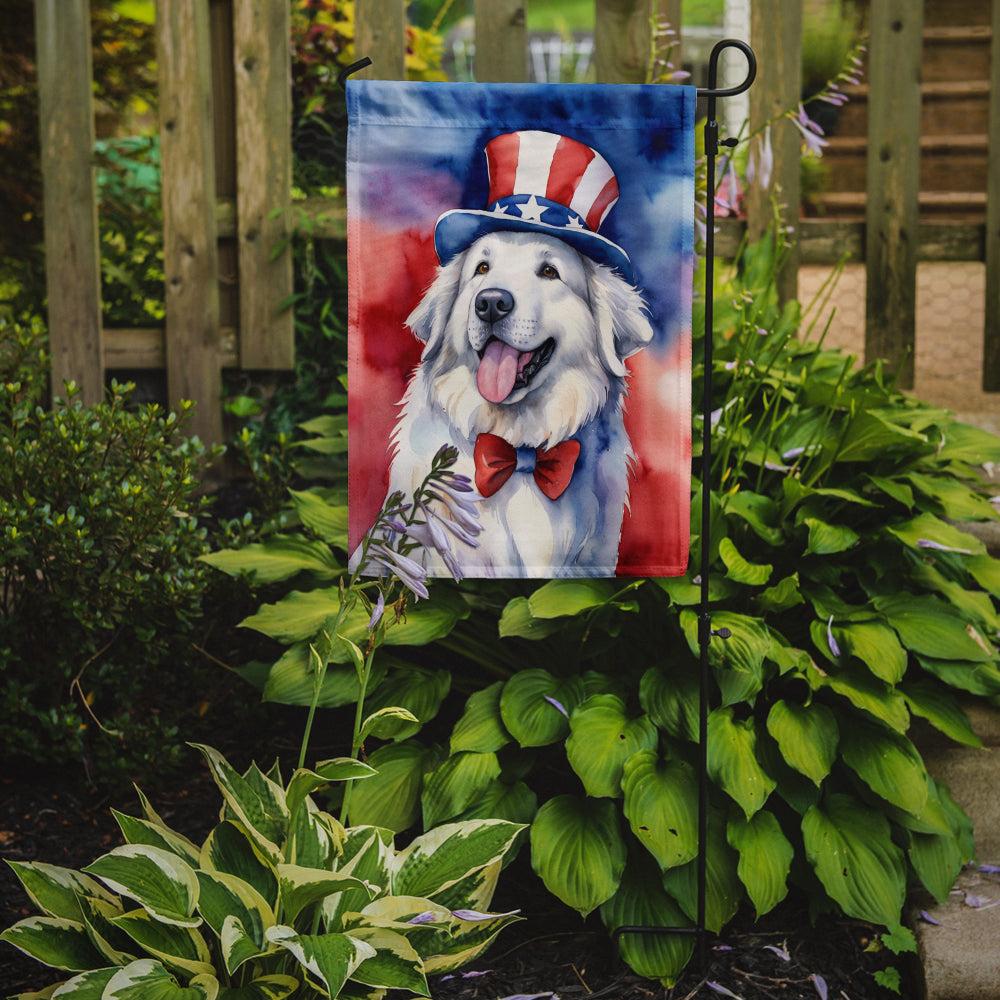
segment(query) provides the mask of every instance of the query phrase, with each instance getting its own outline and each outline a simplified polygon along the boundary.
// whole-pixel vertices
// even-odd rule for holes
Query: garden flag
[[[391,492],[414,493],[443,445],[458,449],[454,471],[469,477],[460,515],[475,509],[480,529],[475,547],[458,540],[451,548],[461,574],[473,577],[679,576],[687,569],[691,467],[690,369],[694,186],[694,88],[667,86],[402,83],[348,80],[349,474],[349,542],[354,552]],[[429,550],[428,576],[454,570]]]

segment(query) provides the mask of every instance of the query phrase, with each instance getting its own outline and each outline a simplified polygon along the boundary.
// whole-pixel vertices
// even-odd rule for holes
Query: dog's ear
[[[443,343],[444,334],[460,284],[461,266],[464,255],[459,255],[443,267],[439,268],[436,276],[419,303],[406,319],[406,324],[420,341],[424,342],[425,346],[422,356],[424,360],[432,360],[439,352]]]
[[[645,303],[639,291],[606,266],[595,264],[591,272],[591,299],[598,330],[598,345],[603,364],[614,376],[625,377],[624,360],[648,345],[654,336]]]

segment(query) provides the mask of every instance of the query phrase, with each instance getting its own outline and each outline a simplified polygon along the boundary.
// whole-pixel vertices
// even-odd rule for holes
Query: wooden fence
[[[100,399],[108,369],[166,369],[169,401],[187,398],[198,402],[196,433],[206,441],[222,441],[221,370],[280,371],[293,366],[293,317],[282,305],[292,291],[291,253],[281,248],[291,235],[291,172],[289,0],[157,0],[157,17],[166,286],[165,329],[109,330],[101,326],[87,0],[36,0],[50,325],[54,386],[73,378],[87,401]],[[993,0],[987,208],[985,223],[921,222],[918,215],[918,184],[922,0],[871,0],[868,93],[867,208],[864,222],[786,218],[798,239],[781,281],[784,296],[794,296],[799,263],[834,262],[847,253],[867,266],[866,355],[897,363],[910,351],[902,380],[912,385],[917,261],[986,261],[983,388],[1000,391],[1000,40],[1000,0]],[[751,33],[760,71],[750,94],[750,129],[799,102],[802,0],[753,0]],[[595,0],[595,69],[599,82],[641,82],[645,79],[651,15],[680,26],[682,0]],[[498,82],[527,79],[525,0],[474,0],[477,80]],[[795,207],[799,202],[799,135],[791,125],[774,131],[775,170],[767,190],[750,189],[746,222],[725,219],[715,246],[720,254],[732,253],[745,228],[758,235],[772,218],[771,198]],[[374,60],[364,75],[396,80],[404,77],[405,0],[356,0],[356,51]],[[311,201],[297,207],[316,237],[343,238],[345,213],[342,201]]]

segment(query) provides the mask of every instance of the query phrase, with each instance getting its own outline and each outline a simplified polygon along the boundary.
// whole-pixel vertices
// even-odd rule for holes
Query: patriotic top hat
[[[441,215],[435,226],[435,248],[442,266],[484,234],[497,231],[535,231],[557,237],[594,260],[618,269],[630,283],[636,282],[631,261],[623,249],[597,232],[619,196],[617,180],[608,162],[593,149],[573,139],[553,133],[532,130],[507,133],[491,139],[485,147],[489,176],[489,201],[486,210],[452,210]]]

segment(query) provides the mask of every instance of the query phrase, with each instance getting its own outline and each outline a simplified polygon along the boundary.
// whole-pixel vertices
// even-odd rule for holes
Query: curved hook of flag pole
[[[372,64],[372,59],[366,56],[365,57],[342,68],[338,74],[337,78],[337,82],[341,89],[346,89],[346,81],[348,77]]]

